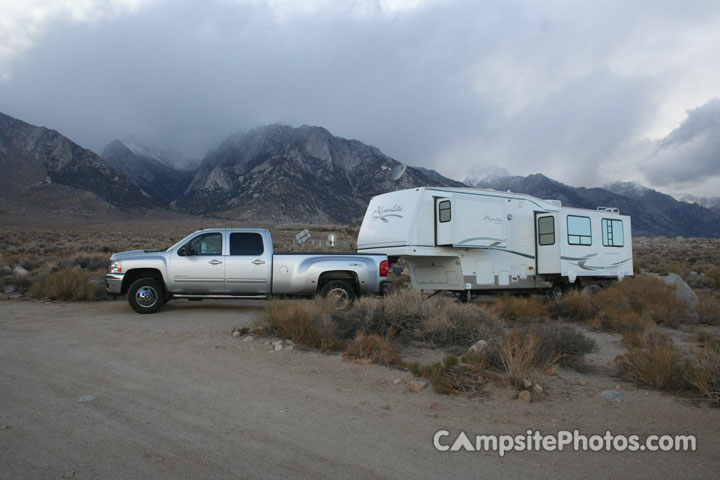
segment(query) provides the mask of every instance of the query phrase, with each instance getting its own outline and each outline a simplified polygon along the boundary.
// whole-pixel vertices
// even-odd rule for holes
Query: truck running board
[[[190,294],[173,294],[172,297],[175,298],[186,298],[209,299],[266,299],[269,298],[265,295],[236,295],[210,294],[206,295]]]

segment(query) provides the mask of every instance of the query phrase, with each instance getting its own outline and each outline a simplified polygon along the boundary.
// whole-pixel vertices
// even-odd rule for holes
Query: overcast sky
[[[114,138],[140,134],[199,157],[232,132],[267,123],[308,124],[327,127],[333,134],[375,145],[397,160],[434,169],[460,180],[480,169],[501,166],[516,174],[542,173],[572,185],[594,186],[615,180],[634,180],[669,193],[685,192],[708,196],[720,195],[720,2],[714,1],[653,1],[305,0],[114,0],[0,0],[0,111],[31,123],[56,129],[78,143],[99,152]]]

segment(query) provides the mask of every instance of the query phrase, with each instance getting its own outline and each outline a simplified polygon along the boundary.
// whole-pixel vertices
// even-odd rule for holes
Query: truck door
[[[558,226],[558,213],[535,212],[536,250],[536,266],[538,274],[560,274],[560,242]]]
[[[434,197],[435,205],[435,246],[451,246],[453,242],[452,235],[452,203],[450,198]]]
[[[265,247],[262,234],[258,232],[229,232],[229,254],[226,259],[225,281],[227,292],[231,294],[261,295],[270,293],[271,267],[270,249]]]
[[[184,245],[187,251],[192,254],[182,256],[174,252],[169,261],[168,269],[173,293],[197,294],[224,293],[225,287],[225,266],[223,252],[223,232],[201,232]]]

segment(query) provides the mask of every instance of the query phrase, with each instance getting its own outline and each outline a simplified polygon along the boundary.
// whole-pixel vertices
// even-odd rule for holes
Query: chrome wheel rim
[[[158,299],[157,291],[153,288],[148,286],[144,286],[137,290],[135,297],[136,303],[140,306],[144,308],[149,308],[156,304]]]
[[[328,292],[327,297],[331,299],[335,302],[335,310],[342,310],[346,308],[350,303],[350,299],[349,295],[347,291],[341,288],[334,288]]]

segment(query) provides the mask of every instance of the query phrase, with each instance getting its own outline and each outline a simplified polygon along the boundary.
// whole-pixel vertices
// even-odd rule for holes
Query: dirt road
[[[439,396],[428,389],[416,394],[408,392],[409,373],[371,365],[357,365],[334,356],[296,350],[273,352],[259,341],[243,342],[229,335],[232,327],[249,325],[259,312],[255,304],[170,302],[160,313],[150,316],[135,315],[123,301],[71,304],[7,301],[0,304],[0,478],[231,478],[655,478],[709,478],[720,472],[720,410],[698,405],[695,400],[619,385],[629,396],[624,402],[608,401],[599,392],[618,385],[617,378],[592,376],[586,379],[573,372],[562,372],[547,385],[547,398],[530,404],[510,399],[512,391],[493,385],[485,397]],[[698,436],[697,453],[656,453],[512,452],[501,458],[495,453],[441,453],[434,450],[431,439],[438,429],[470,434],[521,434],[530,428],[549,433],[576,427],[587,436],[611,430],[616,434],[690,433]],[[437,408],[427,409],[429,402],[438,402]]]

